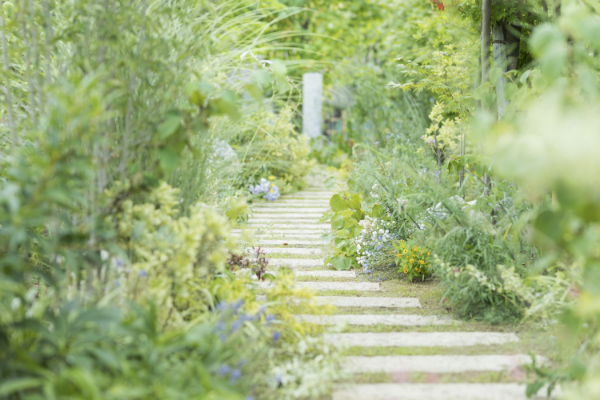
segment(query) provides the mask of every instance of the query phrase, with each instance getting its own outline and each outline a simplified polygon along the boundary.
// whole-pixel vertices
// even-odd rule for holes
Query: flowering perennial
[[[248,190],[254,195],[263,193],[267,193],[263,197],[269,201],[273,201],[277,200],[280,196],[279,189],[275,184],[264,178],[261,178],[260,183],[254,186],[250,185]]]

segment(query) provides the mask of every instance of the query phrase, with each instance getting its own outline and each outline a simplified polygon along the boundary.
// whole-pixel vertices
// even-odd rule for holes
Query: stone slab
[[[301,316],[305,321],[323,325],[336,325],[340,324],[359,325],[379,325],[377,324],[392,326],[416,326],[445,325],[454,323],[450,318],[441,318],[434,316],[406,315],[334,315],[330,316],[308,315]]]
[[[279,254],[302,255],[322,255],[323,251],[319,248],[304,248],[282,247],[277,248],[260,248],[266,255],[273,254]],[[254,254],[256,251],[256,249],[250,248],[246,248],[245,251],[248,254]]]
[[[410,332],[391,332],[387,333],[357,333],[325,334],[325,341],[331,344],[337,344],[350,347],[465,347],[479,345],[499,345],[514,342],[518,342],[519,338],[513,333],[479,332],[422,332],[417,334]]]
[[[381,372],[388,373],[411,372],[442,373],[457,373],[475,371],[499,371],[512,370],[522,365],[531,363],[531,355],[518,354],[516,355],[426,355],[404,356],[359,356],[345,357],[342,361],[342,368],[346,371],[354,373],[372,373]],[[543,357],[539,357],[539,361],[543,361]],[[421,333],[413,333],[417,336]]]
[[[259,245],[278,246],[299,246],[297,245],[306,246],[321,246],[326,245],[330,242],[317,239],[315,240],[290,239],[258,239]],[[320,236],[317,237],[320,238]]]
[[[304,213],[313,214],[317,213],[321,215],[329,211],[329,207],[304,207],[290,206],[288,207],[281,206],[277,207],[253,207],[254,215],[267,213],[281,215],[279,214],[300,213]]]
[[[341,278],[356,278],[356,273],[353,271],[342,271],[320,270],[315,271],[295,271],[296,276],[324,277]]]
[[[345,385],[335,387],[332,400],[537,400],[546,399],[546,388],[542,388],[535,396],[528,399],[525,394],[525,385],[514,383],[451,383],[439,384],[381,383],[377,384]],[[561,397],[560,388],[556,388],[556,396]],[[557,399],[554,395],[549,399]]]
[[[381,291],[379,284],[373,283],[365,283],[361,282],[357,283],[351,282],[295,282],[293,286],[300,288],[306,288],[318,291],[321,290],[334,290],[347,291],[351,290],[360,291]],[[268,288],[271,283],[269,282],[259,282],[258,286],[262,288]],[[324,320],[323,324],[338,323],[336,322],[329,322]],[[330,318],[335,318],[340,316],[327,316]],[[314,316],[307,316],[308,320]],[[314,323],[320,323],[319,321]]]
[[[274,213],[268,212],[260,213],[256,213],[248,219],[251,221],[258,220],[256,221],[261,221],[265,220],[269,221],[286,220],[313,220],[317,221],[322,217],[323,213],[305,213],[294,209],[293,213],[288,212],[286,213]]]
[[[287,243],[291,245],[291,241],[306,242],[306,246],[312,243],[317,243],[322,242],[322,244],[326,244],[330,242],[320,240],[323,234],[317,233],[295,233],[292,231],[279,231],[275,232],[271,231],[271,233],[265,233],[253,236],[260,242],[266,240],[276,242],[272,244]],[[236,232],[232,232],[232,236],[238,237],[241,236],[241,232],[237,231]],[[251,234],[253,230],[246,232]],[[303,244],[302,242],[297,244]]]
[[[324,304],[331,304],[337,307],[348,307],[371,308],[420,308],[421,306],[418,298],[405,298],[383,297],[363,297],[341,296],[317,296],[318,301]]]
[[[287,224],[291,223],[298,224],[324,224],[318,222],[321,216],[313,217],[302,217],[301,215],[294,218],[285,217],[277,217],[272,215],[269,217],[262,217],[258,218],[254,217],[249,218],[249,224],[273,224],[273,226],[277,226],[279,224]],[[331,225],[328,222],[327,225]]]
[[[269,266],[282,267],[294,268],[305,267],[324,267],[324,259],[268,259]]]
[[[267,229],[271,230],[276,229],[287,229],[308,230],[312,230],[325,231],[331,229],[329,224],[303,223],[295,223],[291,224],[283,223],[253,223],[250,227]]]

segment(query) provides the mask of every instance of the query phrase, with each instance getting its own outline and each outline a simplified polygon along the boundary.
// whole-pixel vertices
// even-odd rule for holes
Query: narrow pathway
[[[297,285],[318,291],[318,301],[335,305],[339,312],[332,316],[301,315],[297,317],[317,324],[346,326],[340,333],[327,333],[324,340],[342,346],[343,355],[342,368],[352,378],[337,385],[332,395],[332,400],[526,400],[525,388],[516,375],[523,374],[521,366],[531,361],[531,356],[515,352],[523,349],[518,336],[512,332],[476,332],[472,327],[450,319],[447,315],[432,315],[422,308],[419,297],[396,297],[391,282],[386,282],[384,287],[378,282],[361,282],[355,271],[336,271],[323,266],[327,243],[321,241],[321,235],[329,230],[329,224],[317,222],[324,212],[329,211],[329,199],[335,192],[323,189],[322,185],[327,176],[322,172],[315,172],[308,180],[309,185],[304,191],[282,197],[274,203],[260,202],[253,206],[253,215],[249,222],[269,258],[269,269],[287,267],[295,270]],[[268,288],[269,282],[261,282],[262,287]]]

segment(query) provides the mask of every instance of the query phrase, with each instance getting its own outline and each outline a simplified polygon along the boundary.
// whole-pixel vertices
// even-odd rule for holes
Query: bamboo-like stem
[[[37,40],[38,34],[37,28],[35,22],[35,11],[32,0],[29,0],[29,11],[31,23],[31,34],[32,38],[31,49],[33,53],[34,63],[33,70],[35,74],[35,77],[34,81],[36,85],[36,91],[39,97],[39,110],[40,114],[43,114],[44,106],[45,100],[44,102],[43,93],[41,80],[40,67],[40,60],[38,42]]]
[[[45,46],[46,68],[46,83],[52,83],[51,68],[51,45],[53,38],[52,22],[49,9],[48,0],[43,0],[43,8],[44,14],[46,35],[45,40]]]
[[[29,102],[28,108],[29,112],[33,125],[37,127],[37,115],[35,109],[35,97],[34,88],[31,70],[31,61],[29,55],[30,50],[29,45],[27,38],[27,31],[25,15],[25,1],[21,0],[20,5],[21,22],[22,32],[23,37],[22,38],[24,50],[24,55],[26,63],[27,78],[28,82]]]
[[[131,127],[131,119],[133,111],[133,95],[135,83],[137,76],[134,71],[129,87],[130,91],[127,105],[127,109],[125,123],[125,130],[123,140],[123,151],[119,168],[121,172],[121,177],[124,181],[126,172],[126,168],[129,156],[130,133]],[[137,55],[139,55],[141,51],[141,45],[144,32],[144,25],[143,22],[140,31],[136,51]],[[148,8],[147,1],[145,0],[143,4],[142,15],[142,20],[144,19]]]
[[[4,0],[0,0],[0,25],[3,54],[3,70],[6,77],[6,83],[3,87],[7,104],[9,129],[11,134],[11,145],[13,154],[16,148],[18,139],[17,137],[14,118],[13,107],[13,102],[10,81],[8,78],[8,74],[10,62],[8,52],[4,14],[3,10]]]

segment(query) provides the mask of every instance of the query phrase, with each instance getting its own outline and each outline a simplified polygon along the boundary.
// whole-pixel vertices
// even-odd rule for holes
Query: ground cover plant
[[[261,144],[267,167],[246,165],[234,149],[232,130],[247,131],[275,115],[261,112],[262,102],[275,101],[284,92],[285,68],[239,57],[247,50],[271,46],[274,36],[265,32],[270,20],[287,17],[286,10],[252,7],[252,3],[196,1],[71,2],[73,1],[2,2],[0,9],[0,34],[2,49],[0,127],[0,399],[60,398],[105,399],[196,398],[200,399],[309,398],[321,395],[336,373],[333,360],[317,357],[330,349],[291,316],[296,306],[321,312],[308,291],[289,289],[290,275],[279,273],[267,303],[257,302],[254,279],[230,270],[241,251],[231,231],[247,211],[249,177],[274,175],[284,183],[289,169],[298,188],[309,164],[307,146],[290,155],[287,150],[301,142],[292,131],[269,130],[267,144]],[[264,278],[265,262],[249,263],[248,269]],[[234,69],[247,75],[228,74]],[[291,303],[291,297],[305,299]]]

